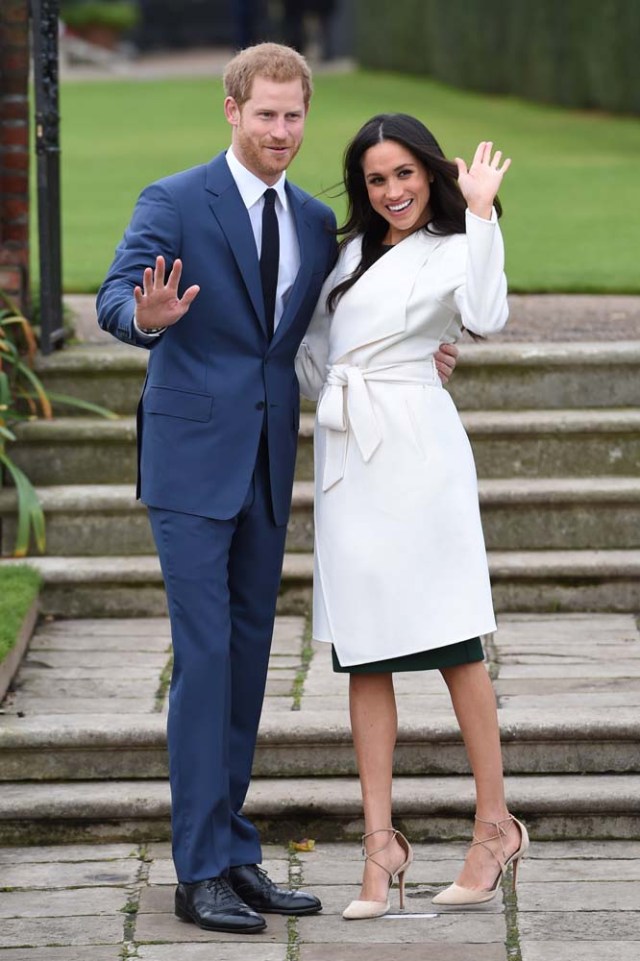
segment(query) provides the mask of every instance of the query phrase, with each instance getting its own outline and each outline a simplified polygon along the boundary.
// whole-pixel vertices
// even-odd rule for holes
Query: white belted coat
[[[489,222],[467,212],[467,233],[438,238],[421,230],[406,238],[379,259],[342,298],[331,316],[326,310],[326,295],[360,263],[360,239],[347,244],[327,281],[295,364],[303,395],[318,400],[315,433],[315,553],[312,633],[315,639],[333,643],[342,666],[401,656],[465,640],[496,629],[479,511],[476,472],[470,444],[450,395],[442,388],[433,359],[440,343],[458,340],[463,326],[482,336],[500,330],[508,319],[503,244],[495,213]]]

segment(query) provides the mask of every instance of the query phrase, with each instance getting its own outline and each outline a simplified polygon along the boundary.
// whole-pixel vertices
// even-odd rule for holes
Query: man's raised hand
[[[155,270],[149,267],[144,270],[143,279],[143,287],[136,286],[134,290],[136,324],[142,330],[156,329],[171,326],[181,319],[187,311],[200,290],[198,285],[191,286],[183,294],[181,299],[178,295],[178,287],[182,271],[182,263],[180,259],[175,260],[165,285],[165,260],[161,255],[156,258]]]

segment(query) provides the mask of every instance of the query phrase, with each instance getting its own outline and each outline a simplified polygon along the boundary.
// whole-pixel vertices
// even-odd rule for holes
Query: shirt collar
[[[240,162],[234,154],[232,147],[228,148],[226,158],[229,168],[246,208],[250,208],[261,199],[268,186]],[[288,200],[286,192],[286,171],[281,176],[273,186],[284,210],[288,211]]]

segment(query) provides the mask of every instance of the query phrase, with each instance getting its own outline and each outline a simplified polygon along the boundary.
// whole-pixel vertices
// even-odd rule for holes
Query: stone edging
[[[36,597],[32,603],[25,616],[14,645],[0,664],[0,701],[3,699],[20,666],[28,645],[30,641],[36,624],[39,611],[39,597]]]

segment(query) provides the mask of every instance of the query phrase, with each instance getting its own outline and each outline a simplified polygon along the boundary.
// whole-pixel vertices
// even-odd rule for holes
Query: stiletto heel
[[[402,911],[404,908],[405,884],[405,872],[404,870],[398,874],[399,894],[399,906]]]
[[[525,855],[523,851],[518,858],[513,859],[511,863],[513,864],[512,871],[512,888],[514,895],[516,891],[517,881],[518,872],[521,858]],[[528,836],[527,839],[528,842]]]
[[[386,828],[370,832],[362,836],[362,852],[365,859],[371,861],[388,874],[389,878],[389,890],[397,879],[399,886],[399,898],[400,908],[404,909],[405,877],[413,859],[413,851],[409,842],[402,833],[392,828]],[[389,898],[385,902],[379,901],[353,900],[344,911],[342,917],[348,920],[357,920],[381,917],[389,911],[390,907]],[[393,872],[376,860],[375,856],[385,850],[395,838],[404,851],[405,858],[401,865]],[[383,846],[368,854],[365,848],[366,839],[378,833],[387,833],[391,836]]]
[[[475,818],[482,823],[494,825],[496,834],[484,839],[477,839],[474,834],[471,846],[482,845],[494,858],[498,864],[499,870],[493,886],[488,890],[466,888],[454,883],[433,898],[432,903],[437,904],[463,906],[482,903],[494,900],[499,890],[500,882],[510,864],[513,865],[512,884],[515,893],[517,881],[517,873],[520,861],[524,856],[529,847],[529,838],[525,826],[510,814],[508,817],[496,822]],[[517,826],[520,832],[520,844],[517,850],[507,857],[504,844],[507,832],[501,825],[513,822]],[[501,843],[502,860],[489,846],[488,842],[497,840]]]

